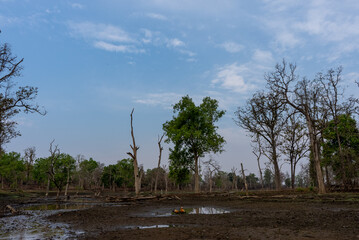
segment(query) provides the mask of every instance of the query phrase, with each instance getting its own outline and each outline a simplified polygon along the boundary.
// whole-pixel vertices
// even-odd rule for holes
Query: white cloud
[[[167,20],[167,17],[163,15],[154,13],[148,13],[146,16],[150,18],[152,18],[158,20]]]
[[[126,53],[124,52],[133,53],[143,53],[146,51],[142,49],[137,49],[137,48],[131,45],[119,45],[105,42],[101,41],[96,41],[94,44],[95,47],[101,49],[108,51],[115,52],[121,52]]]
[[[71,3],[71,7],[75,9],[82,9],[85,7],[81,4],[77,3]]]
[[[243,75],[250,70],[246,66],[242,65],[238,65],[237,63],[234,63],[220,68],[214,80],[212,80],[212,84],[216,85],[219,84],[221,88],[222,88],[236,92],[241,93],[243,93],[253,88],[254,86],[245,81]]]
[[[107,24],[97,24],[89,22],[84,22],[78,23],[70,22],[69,25],[70,29],[71,29],[73,34],[78,35],[86,39],[94,39],[103,41],[120,42],[135,42],[135,40],[131,38],[127,32],[118,27],[111,25]]]
[[[182,41],[176,38],[172,38],[174,39],[168,39],[167,42],[167,47],[180,47],[185,46],[185,43]]]
[[[274,60],[271,52],[269,51],[263,51],[259,49],[256,49],[253,54],[252,58],[255,62],[262,63],[272,63]]]
[[[244,47],[241,45],[234,42],[225,42],[220,45],[220,46],[226,50],[227,52],[234,53],[240,52]]]
[[[137,99],[134,101],[137,103],[153,106],[161,106],[165,108],[172,108],[172,105],[176,103],[180,100],[183,95],[169,92],[170,93],[157,93],[147,94],[147,96],[143,98]]]

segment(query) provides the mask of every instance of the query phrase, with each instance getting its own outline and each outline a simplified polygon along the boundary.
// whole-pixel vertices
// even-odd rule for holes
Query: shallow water
[[[79,208],[79,206],[75,206],[67,204],[57,204],[44,204],[40,205],[31,205],[23,208],[19,208],[24,215],[7,216],[7,217],[0,218],[0,239],[62,239],[75,238],[84,233],[80,231],[72,231],[69,226],[69,225],[61,223],[54,223],[47,220],[46,217],[54,214],[58,214],[62,212],[68,211],[72,211]],[[83,204],[81,207],[86,208]],[[88,204],[87,207],[91,207]]]
[[[214,207],[185,207],[184,210],[185,210],[185,214],[220,214],[231,213],[229,212],[231,211],[220,208]],[[155,213],[154,211],[151,215],[153,216],[160,217],[172,216],[181,215],[183,214],[177,214],[173,212],[173,209],[165,208],[163,209],[157,209]]]

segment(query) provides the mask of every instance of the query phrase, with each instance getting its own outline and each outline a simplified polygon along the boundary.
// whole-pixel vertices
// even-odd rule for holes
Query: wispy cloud
[[[173,48],[185,46],[185,43],[182,41],[176,38],[172,38],[174,39],[168,39],[167,42],[167,47],[175,47]]]
[[[83,9],[84,7],[85,6],[79,3],[71,3],[71,7],[75,9]]]
[[[172,108],[172,105],[176,103],[180,100],[183,95],[176,93],[169,92],[167,93],[154,93],[148,94],[144,97],[135,99],[135,102],[138,103],[153,106],[161,106],[167,109]]]
[[[94,44],[95,47],[108,51],[117,52],[121,52],[126,53],[124,52],[133,53],[143,53],[146,51],[143,49],[139,49],[132,45],[119,45],[105,42],[101,41],[96,41]]]
[[[123,30],[119,27],[107,24],[97,24],[89,22],[81,22],[79,23],[69,22],[69,26],[73,34],[78,35],[86,39],[93,39],[105,41],[120,42],[135,42],[135,40],[129,36],[127,32]]]
[[[271,52],[269,51],[264,51],[259,49],[255,49],[254,53],[252,57],[252,58],[255,62],[260,63],[266,64],[271,63],[275,60],[274,59]]]
[[[163,15],[155,13],[150,13],[146,14],[147,17],[158,20],[167,20],[167,17]]]
[[[234,42],[228,41],[230,42],[225,42],[220,45],[220,47],[221,47],[227,51],[227,52],[234,53],[240,52],[244,47],[241,45]]]

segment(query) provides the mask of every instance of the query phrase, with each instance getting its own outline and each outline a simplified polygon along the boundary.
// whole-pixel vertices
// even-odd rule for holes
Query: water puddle
[[[148,226],[127,226],[124,228],[129,229],[148,229],[161,228],[165,228],[174,227],[174,225],[150,225]]]
[[[191,208],[186,211],[189,214],[223,214],[231,212],[229,211],[224,209],[211,207],[194,207],[196,208]]]
[[[54,223],[47,220],[46,217],[63,212],[86,208],[88,208],[95,205],[87,204],[35,204],[17,208],[23,215],[18,215],[0,218],[0,239],[65,239],[78,237],[84,232],[78,231],[72,231],[69,226],[69,225],[61,223]]]
[[[181,213],[181,214],[173,212],[173,209],[166,208],[162,209],[158,209],[157,211],[152,213],[151,215],[157,217],[163,217],[180,215],[189,214],[221,214],[230,213],[230,211],[225,209],[214,207],[187,207],[189,208],[184,207],[185,213]]]

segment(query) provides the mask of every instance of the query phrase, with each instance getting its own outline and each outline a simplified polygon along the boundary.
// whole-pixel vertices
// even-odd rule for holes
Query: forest
[[[61,151],[55,140],[49,143],[49,156],[45,158],[36,158],[36,147],[29,147],[22,153],[4,151],[4,146],[20,134],[16,129],[16,116],[20,113],[36,113],[46,117],[46,111],[34,102],[38,92],[38,88],[28,86],[15,88],[14,80],[21,74],[23,60],[13,55],[8,43],[0,45],[0,82],[1,86],[0,137],[0,172],[1,188],[14,190],[37,189],[46,190],[46,197],[50,190],[56,191],[59,197],[62,193],[67,197],[69,188],[76,191],[91,190],[99,194],[106,189],[113,191],[134,192],[138,195],[141,191],[158,192],[181,190],[198,192],[203,191],[222,191],[248,189],[312,188],[321,194],[334,189],[349,190],[358,189],[359,171],[359,134],[358,125],[355,119],[358,115],[358,99],[345,96],[343,85],[342,67],[320,72],[312,79],[301,77],[296,73],[296,65],[285,61],[276,65],[274,71],[265,74],[266,88],[254,93],[250,99],[236,110],[233,124],[244,129],[251,138],[252,151],[258,164],[258,174],[245,172],[241,163],[241,170],[234,166],[229,173],[221,170],[220,163],[213,158],[211,154],[222,153],[226,140],[217,133],[218,128],[216,124],[226,112],[218,109],[218,101],[206,96],[198,107],[188,95],[183,97],[173,108],[174,115],[172,120],[163,123],[163,135],[158,137],[159,156],[157,167],[152,169],[144,169],[137,157],[139,148],[136,144],[133,123],[134,108],[130,115],[131,122],[130,129],[132,139],[130,157],[108,166],[91,158],[87,159],[82,155],[72,156]],[[161,164],[163,141],[174,145],[170,149],[169,166]],[[281,171],[281,162],[290,164],[290,173]],[[260,166],[263,159],[267,160],[265,166]]]

